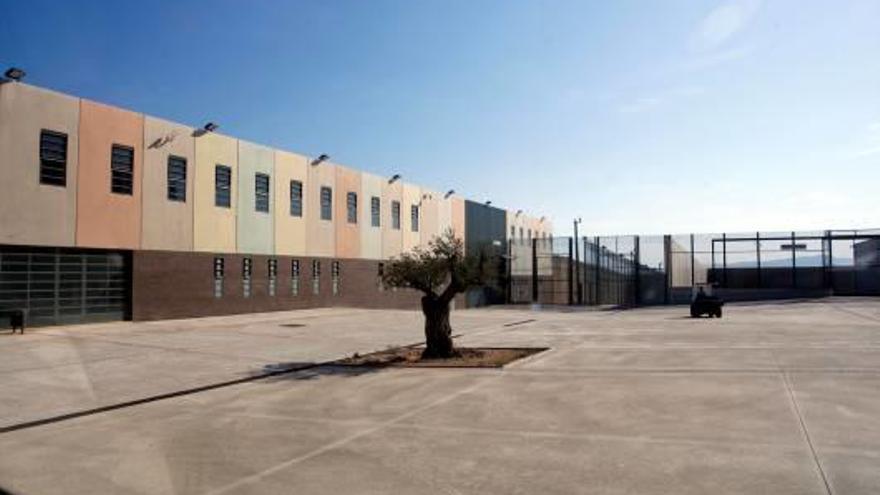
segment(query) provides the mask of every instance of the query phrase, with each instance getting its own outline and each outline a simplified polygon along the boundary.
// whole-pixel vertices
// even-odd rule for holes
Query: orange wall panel
[[[361,258],[360,247],[360,223],[349,223],[347,217],[347,193],[356,193],[358,210],[369,207],[368,201],[361,197],[361,174],[353,169],[336,165],[335,209],[336,241],[336,256],[340,258]],[[361,220],[360,210],[356,220]]]
[[[80,117],[76,242],[78,246],[87,247],[140,249],[141,227],[141,206],[143,163],[143,115],[82,99]],[[111,151],[114,143],[134,148],[133,195],[111,193]]]

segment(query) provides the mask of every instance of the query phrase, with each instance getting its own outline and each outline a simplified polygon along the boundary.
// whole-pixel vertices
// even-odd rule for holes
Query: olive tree
[[[449,229],[435,238],[426,246],[420,246],[389,261],[382,274],[383,282],[388,286],[411,288],[422,292],[421,306],[425,319],[425,329],[426,347],[422,355],[426,358],[444,358],[456,355],[452,339],[452,332],[449,319],[451,303],[456,295],[471,287],[484,284],[488,276],[490,261],[485,255],[473,256],[465,256],[462,241],[454,236],[453,230]]]

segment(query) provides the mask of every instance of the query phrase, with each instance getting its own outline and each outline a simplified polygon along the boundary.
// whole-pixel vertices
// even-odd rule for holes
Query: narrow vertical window
[[[270,202],[269,195],[270,179],[269,175],[260,173],[255,173],[255,211],[268,213]]]
[[[511,240],[514,240],[516,236],[516,228],[513,226],[511,226],[510,231],[510,236]]]
[[[231,208],[231,191],[232,171],[230,167],[218,164],[215,167],[215,206],[226,208]]]
[[[268,288],[269,296],[275,297],[276,293],[277,271],[277,259],[268,259]]]
[[[312,286],[313,294],[319,295],[320,291],[320,272],[321,270],[320,261],[316,260],[312,260]]]
[[[357,194],[353,192],[347,192],[347,222],[353,224],[357,224]]]
[[[39,154],[40,170],[39,179],[41,184],[65,187],[66,183],[67,150],[68,138],[66,134],[43,129],[40,135],[40,145]]]
[[[296,217],[302,217],[303,205],[303,184],[299,181],[294,180],[290,182],[290,215]]]
[[[380,217],[381,219],[380,204],[381,206],[380,198],[375,196],[371,198],[371,223],[372,227],[380,227]]]
[[[133,195],[134,173],[134,149],[131,147],[113,144],[111,154],[111,191],[116,194]]]
[[[400,230],[400,203],[397,201],[392,201],[391,215],[392,217],[392,228],[395,230]]]
[[[419,206],[415,205],[411,205],[411,228],[412,232],[419,232]]]
[[[379,291],[384,291],[385,287],[384,280],[384,272],[385,264],[379,261],[377,269],[377,287]]]
[[[329,221],[332,220],[332,188],[324,186],[320,190],[320,210],[321,220],[325,220]]]
[[[294,296],[298,296],[300,291],[300,260],[291,260],[291,294]]]
[[[252,266],[252,258],[244,258],[242,264],[242,279],[243,295],[245,298],[249,298],[251,294]]]
[[[341,266],[339,261],[333,261],[331,266],[332,286],[332,295],[338,295],[340,290],[340,274]]]
[[[524,230],[521,226],[519,229],[519,236],[520,240],[524,240],[525,239],[524,234]]]
[[[528,229],[528,239],[531,240],[532,238],[532,230],[530,229]]]
[[[214,298],[221,298],[223,294],[223,281],[225,269],[225,262],[224,258],[220,257],[214,257]]]
[[[167,197],[169,201],[186,202],[187,164],[187,159],[175,156],[169,156],[167,166]]]

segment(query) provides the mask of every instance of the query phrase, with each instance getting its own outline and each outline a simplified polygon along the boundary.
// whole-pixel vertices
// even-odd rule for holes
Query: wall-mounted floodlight
[[[521,210],[520,208],[518,211],[517,209],[515,216],[519,217],[523,212],[522,208]]]
[[[547,216],[542,216],[539,220],[540,223],[543,223],[545,221],[546,217]]]
[[[203,126],[203,130],[207,132],[212,132],[216,131],[219,127],[219,125],[213,122],[208,122]]]
[[[486,206],[490,206],[492,203],[492,201],[490,200],[488,200],[484,203]]]
[[[451,189],[445,193],[444,198],[445,199],[447,199],[454,194],[455,194],[455,190]]]
[[[321,154],[310,162],[311,166],[316,166],[326,161],[330,158],[329,155],[325,154]]]
[[[9,69],[5,71],[4,76],[9,79],[18,82],[25,77],[26,73],[25,71],[19,68],[14,67],[10,67]]]
[[[400,174],[395,174],[388,180],[388,184],[392,184],[402,178]]]

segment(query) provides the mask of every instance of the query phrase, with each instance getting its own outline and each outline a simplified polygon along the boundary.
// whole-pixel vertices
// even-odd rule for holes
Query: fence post
[[[601,263],[602,259],[601,256],[599,240],[600,240],[599,236],[594,236],[595,264],[595,274],[594,278],[595,288],[595,304],[597,305],[601,304],[601,298],[600,294],[601,288]]]
[[[672,282],[672,273],[673,265],[671,246],[671,235],[664,235],[663,242],[665,272],[664,295],[664,304],[670,304],[670,289]]]
[[[691,285],[692,289],[695,284],[695,247],[694,234],[690,234],[690,259],[691,271],[690,269],[691,275]]]
[[[757,284],[758,288],[762,288],[761,265],[761,259],[760,236],[760,232],[756,232],[756,247],[757,269]]]
[[[507,304],[512,304],[512,273],[513,253],[512,244],[514,241],[512,237],[507,243],[507,267],[506,300]]]
[[[537,238],[532,238],[532,302],[537,305],[538,301],[539,295],[538,282],[538,276],[537,253]],[[552,258],[551,261],[552,264]]]
[[[833,247],[832,236],[830,229],[829,231],[826,231],[827,247],[827,254],[828,260],[826,270],[826,288],[831,289],[832,295],[834,290],[833,263],[833,252],[832,245]]]
[[[640,305],[641,300],[640,287],[640,238],[637,234],[634,238],[634,261],[633,259],[634,267],[634,303],[636,306]]]
[[[793,230],[791,233],[792,257],[792,274],[791,279],[793,288],[797,288],[797,282],[796,267],[797,269],[796,260],[796,234]]]
[[[569,237],[568,240],[568,304],[571,305],[574,303],[573,280],[573,270],[574,266],[573,261],[573,238]]]
[[[578,240],[577,236],[573,237],[574,249],[574,260],[575,264],[574,268],[576,295],[576,301],[579,305],[583,303],[583,294],[581,282],[580,271],[580,252]],[[586,255],[584,252],[584,258]]]
[[[727,246],[726,233],[722,233],[722,238],[722,286],[726,288],[727,286]]]

